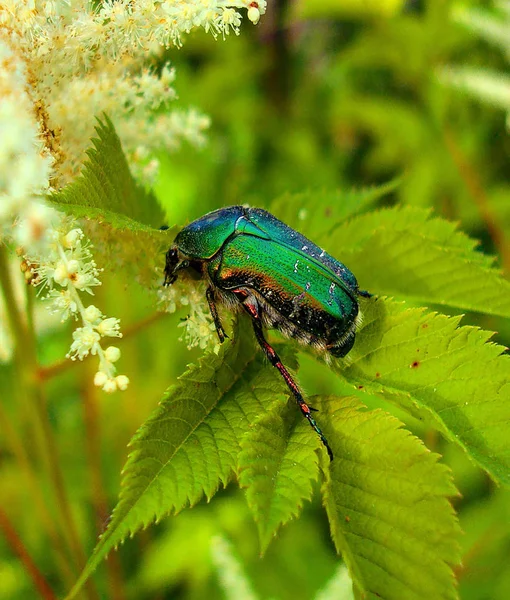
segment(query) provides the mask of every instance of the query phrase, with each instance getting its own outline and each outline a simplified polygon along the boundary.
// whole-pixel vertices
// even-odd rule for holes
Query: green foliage
[[[219,576],[226,600],[258,600],[251,588],[250,583],[243,571],[241,566],[234,555],[232,547],[227,540],[218,536],[212,540],[212,549],[211,547],[212,558],[217,568]]]
[[[319,445],[318,437],[309,435],[309,425],[296,409],[294,400],[286,404],[281,403],[257,420],[256,425],[243,439],[241,446],[243,450],[239,457],[239,467],[241,471],[239,481],[240,485],[246,488],[246,498],[258,527],[262,553],[266,550],[279,527],[298,515],[302,507],[302,500],[311,500],[312,490],[312,482],[318,479],[318,461],[316,451]]]
[[[153,193],[145,190],[143,186],[136,182],[131,173],[119,139],[109,118],[104,114],[103,121],[99,120],[96,129],[98,137],[92,139],[93,146],[87,151],[87,159],[84,164],[80,175],[70,184],[48,198],[59,209],[78,218],[87,218],[106,223],[115,229],[136,232],[151,232],[163,225],[165,217]]]
[[[423,302],[482,312],[506,317],[510,317],[510,283],[502,277],[499,270],[491,267],[492,259],[474,249],[476,243],[457,230],[454,225],[437,218],[431,218],[429,212],[409,207],[403,208],[399,208],[363,215],[339,228],[323,242],[327,249],[343,246],[341,256],[365,286],[377,293],[397,296]]]
[[[322,457],[322,495],[336,548],[345,557],[358,597],[404,598],[457,598],[451,566],[459,562],[459,527],[447,498],[457,494],[449,472],[418,440],[402,429],[399,421],[380,410],[368,411],[358,398],[327,396],[313,401],[320,409],[320,422],[331,444],[336,459],[330,464],[313,431],[301,420],[293,402],[283,403],[284,385],[276,370],[265,365],[244,319],[219,354],[207,354],[168,390],[159,407],[133,437],[119,502],[88,564],[69,597],[73,597],[107,553],[149,523],[196,504],[204,495],[209,500],[237,476],[258,529],[262,553],[281,526],[299,515],[318,477],[318,455]],[[362,302],[363,320],[358,329],[357,343],[347,358],[335,364],[340,376],[368,398],[374,394],[389,400],[460,447],[495,479],[510,484],[509,446],[506,431],[510,422],[508,387],[510,368],[500,346],[488,343],[491,334],[472,327],[459,327],[460,317],[451,318],[383,299],[371,298]],[[290,205],[304,212],[303,230],[338,256],[347,256],[349,265],[378,292],[394,291],[401,296],[508,315],[507,283],[492,266],[492,260],[475,250],[475,243],[449,223],[423,210],[405,206],[363,213],[386,192],[394,189],[394,183],[366,192],[347,195],[345,203],[337,192],[288,197],[275,203],[280,216]],[[332,208],[327,227],[323,227],[324,211]],[[316,209],[322,218],[306,219],[306,214]]]
[[[125,393],[106,397],[93,387],[87,364],[63,363],[68,336],[36,315],[38,363],[34,376],[43,392],[79,539],[89,554],[101,529],[106,528],[73,593],[95,597],[82,583],[92,575],[100,597],[149,599],[163,595],[182,600],[222,600],[230,593],[282,600],[346,598],[508,600],[510,590],[507,550],[510,543],[509,385],[510,305],[508,242],[510,230],[508,167],[509,145],[503,114],[448,88],[435,76],[444,65],[469,65],[485,74],[502,71],[504,57],[449,18],[453,2],[408,2],[406,12],[396,13],[397,1],[361,3],[354,0],[339,8],[339,2],[296,2],[285,16],[275,14],[275,28],[293,35],[244,34],[221,43],[197,35],[169,58],[176,67],[179,98],[211,115],[209,142],[199,154],[188,149],[164,156],[155,196],[133,180],[112,124],[103,117],[80,178],[50,199],[59,210],[90,221],[95,258],[106,273],[96,301],[107,314],[119,315],[130,334],[118,342],[131,384]],[[179,226],[220,206],[245,203],[265,207],[346,264],[374,298],[360,301],[363,316],[355,346],[346,358],[327,366],[306,355],[299,370],[295,342],[273,336],[284,363],[295,372],[336,455],[332,464],[274,369],[262,357],[245,318],[218,354],[187,353],[179,341],[179,321],[187,312],[155,319],[154,301],[141,292],[161,281],[162,251],[174,232],[158,232],[166,217]],[[25,443],[41,434],[32,428],[33,406],[24,400],[17,371],[0,365],[0,445],[3,506],[42,572],[63,598],[78,578],[77,566],[51,542],[67,525],[45,469],[47,460]],[[33,594],[31,579],[0,533],[0,595],[21,600]],[[116,503],[121,478],[121,497],[106,527],[106,511]],[[126,444],[136,429],[122,476]],[[118,552],[103,564],[101,559],[119,545]],[[452,317],[417,307],[423,303]],[[321,21],[306,21],[314,11]],[[367,6],[373,18],[362,20]],[[499,331],[496,345],[490,331]]]
[[[244,326],[234,342],[226,342],[217,357],[214,353],[204,356],[197,366],[192,366],[180,379],[179,383],[169,389],[157,410],[138,431],[131,442],[131,453],[124,471],[123,488],[120,500],[87,568],[78,583],[78,587],[111,549],[141,528],[171,512],[178,512],[188,505],[193,506],[205,495],[209,500],[221,485],[226,486],[236,472],[241,440],[246,435],[254,421],[269,407],[263,402],[282,400],[284,384],[274,369],[263,368],[264,360],[261,353],[257,352],[248,329]]]
[[[314,397],[315,403],[327,417],[325,426],[335,457],[330,469],[326,469],[322,492],[335,544],[349,566],[359,597],[415,600],[419,598],[451,599],[458,598],[450,565],[459,561],[459,526],[447,498],[457,493],[447,468],[438,463],[439,456],[430,453],[420,441],[401,428],[402,423],[381,411],[368,411],[356,398]]]
[[[287,193],[273,201],[270,208],[271,212],[289,226],[303,232],[313,240],[319,240],[329,232],[335,229],[341,222],[374,206],[381,199],[396,190],[400,182],[400,178],[385,184],[358,190],[341,191],[323,190],[293,194]]]
[[[352,17],[359,18],[363,16],[379,16],[386,17],[396,13],[403,6],[403,0],[346,0],[341,3],[336,2],[333,0],[325,0],[322,2],[314,2],[311,0],[301,0],[297,5],[294,11],[301,18],[312,18],[312,19],[328,17]]]
[[[460,317],[451,318],[419,309],[406,309],[403,305],[388,301],[379,300],[366,302],[363,329],[355,348],[338,368],[343,377],[370,393],[379,393],[394,401],[431,427],[446,435],[449,440],[458,444],[496,480],[510,485],[510,443],[507,432],[510,421],[510,358],[501,346],[488,342],[492,334],[474,327],[458,327]]]

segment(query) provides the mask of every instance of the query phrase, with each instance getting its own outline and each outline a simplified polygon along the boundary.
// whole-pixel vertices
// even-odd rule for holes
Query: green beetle
[[[265,210],[240,206],[234,206],[214,211],[196,220],[180,231],[166,256],[164,285],[172,285],[181,269],[190,269],[207,281],[206,296],[219,338],[222,343],[226,336],[217,311],[217,304],[223,304],[233,310],[242,308],[250,315],[257,340],[270,362],[278,369],[297,401],[302,413],[322,440],[332,460],[333,456],[330,446],[311,413],[312,409],[305,401],[298,387],[274,350],[264,337],[264,328],[274,328],[286,335],[335,357],[344,357],[353,346],[359,317],[358,296],[371,297],[368,292],[360,291],[355,277],[346,267],[302,235],[286,225]]]

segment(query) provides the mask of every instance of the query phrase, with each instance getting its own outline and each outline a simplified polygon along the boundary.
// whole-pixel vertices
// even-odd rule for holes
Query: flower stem
[[[99,390],[93,383],[93,370],[89,361],[83,370],[81,393],[83,404],[83,416],[85,427],[85,448],[87,456],[91,488],[91,498],[96,515],[98,536],[102,534],[110,512],[101,467],[100,435],[98,394]],[[122,572],[119,556],[115,551],[106,558],[106,569],[109,580],[109,587],[111,595],[111,600],[125,600],[126,594],[124,588]]]
[[[24,318],[15,296],[13,283],[11,279],[6,248],[0,246],[0,283],[3,290],[7,315],[15,342],[15,364],[18,372],[19,396],[23,403],[27,419],[33,431],[33,437],[37,450],[37,455],[41,458],[48,478],[52,485],[59,521],[59,527],[73,559],[75,570],[81,570],[85,564],[86,560],[71,510],[61,469],[61,465],[53,432],[48,416],[46,400],[38,375],[39,371],[36,352],[36,344],[31,315]],[[97,598],[93,588],[89,586],[87,590],[89,598]],[[27,288],[28,295],[33,290]],[[27,301],[30,308],[32,301]]]
[[[20,560],[23,565],[26,572],[30,577],[42,600],[57,600],[57,597],[41,572],[35,563],[20,537],[6,514],[0,506],[0,530],[3,534],[6,541],[13,552]]]
[[[145,318],[124,329],[123,337],[118,339],[116,342],[119,346],[127,339],[155,323],[169,314],[165,312],[154,312]],[[39,378],[43,381],[50,379],[80,364],[78,361],[72,361],[68,359],[63,359],[47,366],[41,366],[39,369]]]
[[[477,207],[480,217],[484,223],[496,249],[499,253],[504,271],[510,274],[510,250],[504,229],[498,222],[491,210],[489,199],[486,193],[479,175],[470,163],[462,151],[451,128],[445,126],[444,135],[446,147],[472,199]]]
[[[54,553],[61,577],[66,586],[71,586],[77,577],[69,565],[69,557],[62,539],[59,534],[41,491],[37,478],[23,442],[2,404],[0,402],[0,429],[9,448],[17,462],[25,479],[32,504],[51,542],[51,548]]]

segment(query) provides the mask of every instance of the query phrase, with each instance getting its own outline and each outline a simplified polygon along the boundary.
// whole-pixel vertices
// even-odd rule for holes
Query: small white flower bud
[[[254,24],[258,24],[260,17],[260,12],[258,8],[254,6],[250,6],[250,7],[247,12],[247,16],[250,21]]]
[[[94,381],[94,385],[98,387],[103,387],[106,383],[108,380],[108,376],[103,371],[99,371],[95,374]]]
[[[90,305],[84,310],[83,315],[84,320],[90,323],[94,323],[103,316],[101,312],[97,307],[93,305]]]
[[[53,278],[56,283],[60,285],[67,285],[68,273],[66,264],[61,260],[57,265],[54,272]]]
[[[82,238],[83,234],[81,229],[71,229],[71,231],[64,236],[63,243],[64,248],[73,248],[76,246],[76,242]]]
[[[69,275],[77,273],[78,270],[80,265],[78,261],[73,259],[73,260],[68,261],[67,267],[67,271]]]
[[[113,379],[108,379],[104,384],[102,388],[106,393],[112,393],[116,391],[117,389],[117,384],[116,380],[112,378]]]
[[[129,378],[124,375],[120,375],[115,378],[115,379],[117,386],[119,390],[124,391],[126,390],[129,384]]]
[[[107,360],[112,363],[116,362],[120,358],[121,354],[121,352],[119,348],[113,346],[109,346],[104,352],[106,360]]]

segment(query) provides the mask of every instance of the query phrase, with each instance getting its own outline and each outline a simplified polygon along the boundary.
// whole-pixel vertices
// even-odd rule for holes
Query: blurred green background
[[[499,264],[507,273],[510,266],[510,136],[505,125],[505,113],[441,83],[437,72],[448,65],[469,65],[508,73],[508,64],[502,52],[451,19],[453,1],[282,0],[272,3],[258,27],[245,26],[240,37],[231,36],[224,42],[200,33],[191,35],[182,49],[166,53],[177,71],[176,86],[182,106],[194,105],[212,118],[208,144],[201,152],[189,147],[161,157],[162,168],[155,192],[168,213],[168,223],[181,225],[219,206],[244,203],[263,207],[286,192],[327,189],[349,190],[402,177],[401,185],[383,202],[424,206],[449,219],[460,222],[462,229],[480,241],[482,251],[498,255]],[[201,352],[186,350],[176,325],[186,314],[157,315],[153,295],[133,283],[133,272],[106,270],[96,303],[107,313],[120,317],[125,337],[121,342],[123,371],[132,381],[126,392],[108,396],[92,386],[93,364],[59,363],[69,347],[70,329],[50,328],[40,339],[39,354],[42,365],[58,365],[45,372],[45,391],[67,493],[86,555],[90,553],[118,496],[121,469],[127,457],[129,438],[155,407],[165,390]],[[306,505],[301,518],[285,527],[264,557],[260,559],[256,529],[241,493],[233,484],[210,501],[151,527],[129,541],[99,569],[88,597],[123,599],[225,599],[216,536],[229,540],[232,555],[239,561],[258,598],[312,599],[323,589],[339,565],[319,501]],[[461,496],[454,501],[463,530],[463,567],[458,570],[460,596],[464,600],[507,600],[510,596],[510,494],[497,487],[460,452],[401,413],[396,414],[452,467]],[[48,533],[49,529],[20,458],[26,452],[38,470],[43,459],[33,455],[22,400],[16,397],[15,374],[6,366],[0,367],[0,382],[5,410],[0,427],[0,502],[38,566],[60,595],[66,591]],[[0,598],[19,600],[38,597],[27,574],[0,535]],[[341,384],[329,370],[303,353],[299,378],[307,393],[342,392]],[[510,346],[510,327],[506,321],[468,313],[463,321],[497,331],[499,342]],[[22,433],[18,452],[6,422]],[[41,495],[52,499],[43,476],[36,482]],[[139,258],[162,268],[163,256]],[[492,7],[492,3],[463,1],[463,6]],[[59,509],[52,504],[57,523]]]

